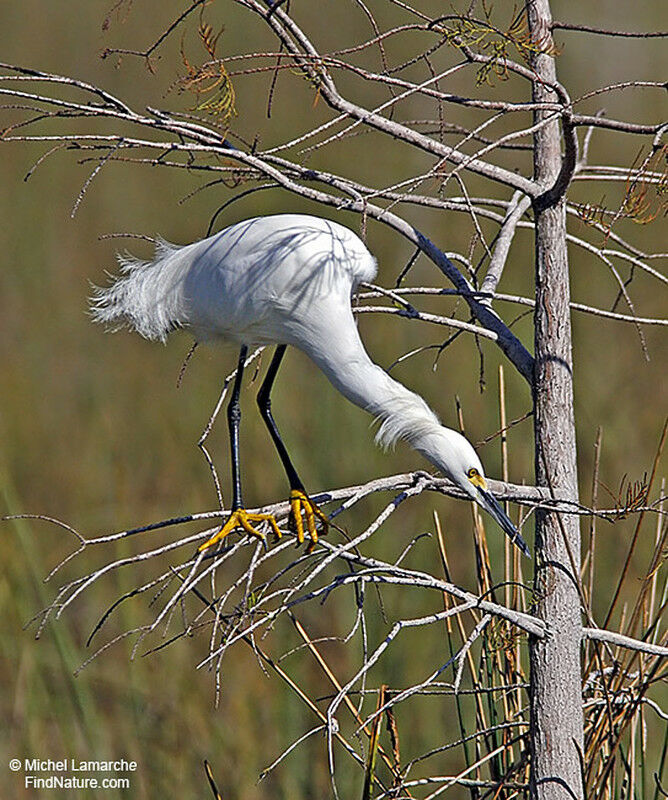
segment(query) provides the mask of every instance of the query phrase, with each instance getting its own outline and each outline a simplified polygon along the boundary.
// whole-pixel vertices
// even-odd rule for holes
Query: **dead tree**
[[[577,163],[577,140],[568,113],[558,119],[540,108],[533,113],[537,124],[548,122],[534,132],[534,179],[544,191],[533,200],[535,222],[534,401],[535,464],[537,483],[574,500],[578,498],[571,325],[570,320],[570,282],[567,242],[565,193]],[[580,572],[580,535],[578,519],[540,511],[536,518],[537,553],[535,579],[538,616],[549,622],[555,634],[543,642],[535,641],[531,648],[531,708],[532,796],[544,798],[583,797],[580,760],[584,747],[580,654],[582,637],[578,588]],[[553,87],[557,84],[555,60],[548,50],[554,46],[551,33],[552,19],[548,0],[534,0],[526,5],[531,40],[545,46],[532,54],[532,100],[540,105],[561,101]]]

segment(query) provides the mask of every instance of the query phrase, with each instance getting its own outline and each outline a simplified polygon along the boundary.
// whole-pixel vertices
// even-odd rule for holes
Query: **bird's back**
[[[358,236],[340,224],[308,215],[286,214],[251,219],[236,224],[208,238],[183,247],[161,244],[152,263],[125,258],[122,263],[126,275],[109,287],[98,291],[93,312],[97,320],[106,323],[127,324],[148,338],[164,339],[173,327],[189,327],[197,340],[222,338],[245,344],[292,343],[290,330],[318,311],[319,305],[349,304],[351,293],[360,282],[372,280],[376,272],[376,262]]]

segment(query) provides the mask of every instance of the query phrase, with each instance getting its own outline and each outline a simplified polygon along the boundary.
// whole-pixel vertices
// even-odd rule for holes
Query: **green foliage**
[[[433,26],[437,30],[443,34],[448,44],[462,50],[466,56],[469,51],[485,56],[476,73],[476,85],[488,84],[493,86],[493,77],[503,80],[508,80],[507,62],[514,51],[527,63],[533,54],[540,53],[556,56],[560,51],[553,43],[549,34],[539,41],[534,41],[529,32],[525,10],[516,11],[507,27],[503,29],[492,23],[493,9],[483,3],[484,19],[478,20],[469,15],[457,14],[440,17]]]

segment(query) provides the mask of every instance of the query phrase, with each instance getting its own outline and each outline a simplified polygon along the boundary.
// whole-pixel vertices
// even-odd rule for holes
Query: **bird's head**
[[[526,556],[531,557],[530,550],[521,535],[488,487],[483,468],[478,455],[465,437],[447,427],[442,427],[440,431],[434,435],[429,448],[422,449],[424,454],[441,472],[466,493],[470,498],[491,515],[504,531]]]

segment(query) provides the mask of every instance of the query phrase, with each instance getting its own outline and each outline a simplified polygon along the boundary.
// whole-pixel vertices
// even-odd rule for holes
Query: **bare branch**
[[[611,631],[598,628],[593,628],[585,627],[583,630],[583,636],[587,639],[594,641],[599,641],[652,655],[664,657],[668,657],[668,646],[661,646],[650,642],[646,642]]]
[[[323,97],[334,109],[390,135],[426,151],[460,164],[465,159],[452,148],[402,125],[361,107],[347,100],[340,95],[333,81],[324,69],[314,67],[312,59],[320,59],[320,55],[303,32],[283,10],[278,8],[267,21],[288,52],[292,54],[311,80],[316,82]],[[467,163],[467,169],[522,191],[532,197],[537,196],[537,189],[534,183],[516,174],[497,166],[476,160],[472,160]],[[236,2],[265,18],[265,9],[255,0],[237,0]]]
[[[640,32],[618,31],[593,27],[585,25],[558,21],[552,21],[551,30],[566,30],[604,35],[614,37],[647,38],[663,38],[668,37],[668,32],[662,32],[658,31],[650,32]]]
[[[491,298],[495,295],[496,289],[504,269],[514,234],[520,219],[531,204],[530,198],[523,196],[516,192],[513,197],[508,207],[504,221],[497,237],[493,256],[480,288],[481,293],[487,293],[491,296],[489,300],[486,300],[487,304],[491,304]]]

